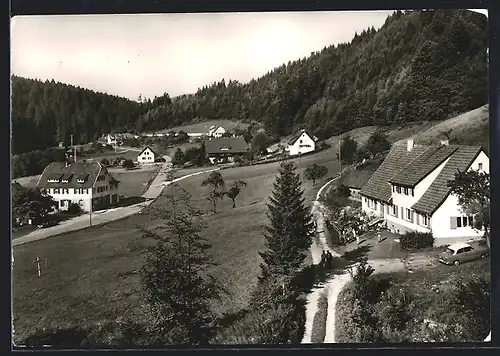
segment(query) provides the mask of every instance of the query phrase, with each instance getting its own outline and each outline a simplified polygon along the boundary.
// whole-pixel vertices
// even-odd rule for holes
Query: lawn
[[[148,188],[150,184],[155,177],[157,173],[161,166],[155,166],[155,168],[153,169],[130,170],[116,171],[111,172],[112,176],[116,178],[120,182],[119,189],[119,193],[127,197],[138,197],[142,196]]]
[[[62,327],[84,323],[93,323],[104,320],[111,320],[124,313],[135,313],[141,300],[137,276],[120,277],[127,271],[136,269],[142,264],[138,253],[129,251],[127,245],[139,235],[135,226],[142,223],[153,229],[157,223],[142,215],[138,215],[88,230],[81,230],[20,246],[14,247],[13,293],[16,335],[18,339],[34,331],[36,327]],[[212,272],[227,288],[232,294],[213,307],[218,313],[235,312],[247,305],[251,291],[257,280],[260,258],[257,252],[264,249],[263,224],[267,223],[265,204],[273,185],[279,163],[273,163],[256,166],[232,168],[220,171],[228,185],[235,179],[243,179],[249,184],[236,199],[236,208],[232,210],[229,198],[222,201],[215,216],[207,215],[207,226],[203,233],[213,246],[212,253],[214,260],[219,264]],[[199,175],[179,182],[179,185],[191,192],[194,203],[206,210],[210,207],[204,197],[205,189],[199,186],[206,175]],[[337,165],[332,159],[334,155],[331,149],[299,159],[302,169],[313,163],[327,164],[331,171],[328,175],[333,175]],[[36,277],[36,267],[32,262],[37,256],[48,259],[48,269],[42,271],[42,277]],[[321,184],[313,188],[311,182],[305,182],[304,187],[309,202]],[[124,173],[123,177],[115,176],[122,182],[135,173]],[[165,201],[160,197],[155,204],[161,204]]]
[[[140,152],[132,150],[126,150],[118,149],[116,152],[112,151],[101,153],[89,154],[91,155],[84,156],[81,158],[88,159],[92,159],[97,161],[101,161],[105,158],[111,161],[119,157],[122,157],[126,159],[131,159],[132,161],[136,161],[137,157]],[[77,153],[77,157],[78,159],[78,155]]]

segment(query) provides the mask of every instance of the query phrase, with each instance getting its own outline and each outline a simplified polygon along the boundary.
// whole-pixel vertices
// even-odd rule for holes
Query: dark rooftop
[[[79,162],[73,162],[67,166],[64,162],[53,162],[46,167],[43,172],[38,183],[38,188],[92,188],[102,167],[99,162],[93,161],[87,161],[85,162],[81,161]],[[66,184],[61,181],[66,178],[69,180]],[[58,182],[48,182],[53,179],[58,180]],[[79,178],[82,183],[78,182]]]
[[[243,137],[232,137],[216,138],[209,140],[205,140],[205,150],[207,154],[237,153],[244,153],[248,152],[248,147]]]
[[[453,180],[457,170],[464,171],[470,166],[477,156],[483,149],[479,146],[462,146],[460,145],[450,158],[439,174],[419,200],[412,207],[413,210],[431,215],[434,213],[448,196],[450,192],[450,188],[447,185],[448,181]]]

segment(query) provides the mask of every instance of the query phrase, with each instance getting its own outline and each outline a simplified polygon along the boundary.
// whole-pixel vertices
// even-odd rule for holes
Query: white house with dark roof
[[[148,146],[146,146],[139,154],[137,157],[137,162],[140,164],[153,164],[155,163],[155,159],[158,155]]]
[[[226,131],[223,127],[219,125],[214,125],[216,126],[211,126],[207,135],[209,137],[217,138],[221,138],[225,133]]]
[[[115,203],[119,201],[119,182],[110,175],[106,168],[100,162],[94,161],[82,161],[80,162],[73,162],[68,164],[63,162],[54,162],[48,165],[44,170],[37,183],[37,187],[49,194],[58,204],[58,210],[67,210],[71,203],[79,204],[83,211],[90,211],[92,201],[92,209],[109,204]]]
[[[411,138],[406,144],[395,144],[384,161],[360,192],[362,199],[362,209],[367,213],[381,218],[386,224],[388,229],[396,233],[404,233],[409,231],[432,232],[435,239],[444,238],[472,238],[482,236],[482,232],[479,232],[472,227],[474,217],[463,215],[457,197],[451,194],[447,182],[454,179],[455,173],[472,169],[489,173],[489,157],[481,146],[449,145],[447,141],[443,141],[438,145],[415,145]]]
[[[289,155],[293,156],[307,153],[311,152],[315,150],[315,146],[317,139],[314,135],[308,133],[303,129],[298,132],[298,133],[291,137],[289,141],[288,140],[288,145],[286,149],[289,153]]]

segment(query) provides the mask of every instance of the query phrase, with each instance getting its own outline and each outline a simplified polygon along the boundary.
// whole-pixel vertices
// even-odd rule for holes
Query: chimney
[[[441,140],[440,143],[442,146],[448,146],[449,144],[449,140],[447,139],[443,140]]]
[[[408,139],[407,142],[407,151],[410,152],[413,150],[414,144],[414,140],[412,139]]]

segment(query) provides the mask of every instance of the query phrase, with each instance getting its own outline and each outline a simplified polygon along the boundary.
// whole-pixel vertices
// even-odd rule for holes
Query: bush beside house
[[[428,248],[434,246],[434,238],[432,233],[424,233],[412,231],[405,234],[401,236],[400,241],[400,245],[403,250],[412,250]]]

